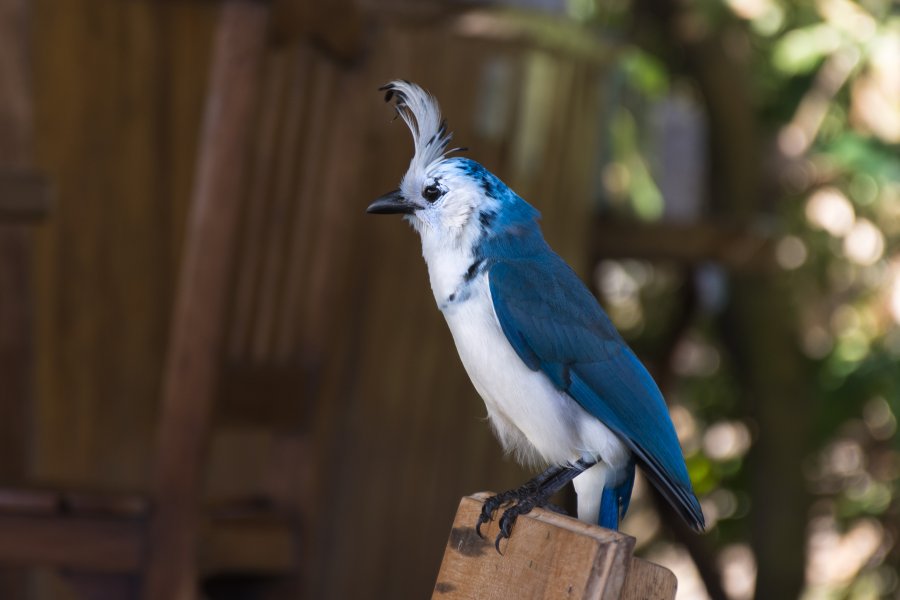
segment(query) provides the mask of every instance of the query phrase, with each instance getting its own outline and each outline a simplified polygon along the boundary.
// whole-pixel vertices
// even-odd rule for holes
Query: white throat
[[[459,299],[462,289],[467,283],[466,276],[476,259],[474,245],[474,236],[465,235],[462,231],[456,236],[448,236],[444,232],[433,229],[425,229],[420,231],[422,242],[423,256],[427,265],[431,287],[437,304],[442,310],[449,304]]]
[[[471,278],[470,269],[477,259],[475,250],[485,232],[478,219],[479,210],[485,199],[480,196],[481,190],[476,184],[451,191],[440,204],[420,212],[408,219],[421,236],[423,256],[428,267],[430,281],[436,302],[442,310],[450,303],[460,300],[460,294]]]

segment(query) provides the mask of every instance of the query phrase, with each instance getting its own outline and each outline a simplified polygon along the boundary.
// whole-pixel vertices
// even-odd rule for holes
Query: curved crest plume
[[[415,152],[410,164],[404,184],[410,175],[423,177],[429,166],[433,163],[442,159],[448,154],[463,148],[447,149],[453,133],[447,130],[446,120],[441,118],[440,108],[436,99],[418,85],[405,80],[394,80],[378,89],[385,92],[385,101],[389,102],[396,97],[395,109],[412,133]]]

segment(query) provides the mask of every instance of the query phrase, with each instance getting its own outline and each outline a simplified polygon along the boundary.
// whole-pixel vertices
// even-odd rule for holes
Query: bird
[[[550,497],[571,482],[576,490],[578,519],[617,531],[629,507],[637,466],[687,524],[700,533],[705,527],[703,512],[692,487],[681,448],[663,396],[648,371],[626,343],[591,292],[568,264],[549,247],[538,224],[540,213],[480,163],[456,154],[465,148],[448,148],[452,137],[435,97],[413,82],[396,79],[379,88],[413,135],[414,154],[398,188],[379,197],[365,209],[371,214],[400,214],[419,235],[434,298],[449,328],[463,366],[484,404],[494,433],[505,450],[527,466],[543,465],[544,470],[520,487],[486,498],[475,525],[477,533],[501,511],[495,545],[510,537],[516,519],[537,507],[551,507]]]

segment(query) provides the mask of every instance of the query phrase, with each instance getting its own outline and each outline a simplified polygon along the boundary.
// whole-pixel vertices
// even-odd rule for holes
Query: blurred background
[[[705,535],[689,534],[641,480],[623,531],[636,537],[639,553],[676,571],[680,598],[900,598],[900,436],[900,6],[890,0],[598,0],[418,1],[0,0],[0,539],[0,598],[29,600],[130,597],[150,580],[148,565],[188,566],[209,597],[236,598],[259,587],[273,598],[421,598],[430,593],[460,495],[515,486],[530,475],[502,456],[432,298],[417,238],[401,221],[364,215],[368,201],[396,186],[413,152],[408,133],[375,89],[392,78],[414,80],[438,96],[457,143],[542,211],[547,240],[591,284],[619,329],[654,373],[666,396],[709,527]],[[216,537],[216,524],[252,513],[254,526]],[[241,541],[260,523],[277,523],[252,543]],[[62,551],[73,538],[83,550],[73,558]]]

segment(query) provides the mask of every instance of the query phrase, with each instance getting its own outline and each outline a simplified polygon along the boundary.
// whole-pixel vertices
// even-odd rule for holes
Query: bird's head
[[[367,212],[375,214],[402,214],[423,237],[438,237],[447,242],[460,243],[466,239],[474,241],[504,228],[533,224],[540,215],[506,186],[502,181],[476,162],[465,158],[447,156],[461,148],[448,149],[452,135],[441,116],[440,109],[435,98],[416,84],[398,79],[382,87],[386,101],[394,100],[397,113],[409,127],[414,141],[414,155],[398,189],[381,196],[368,207]]]

